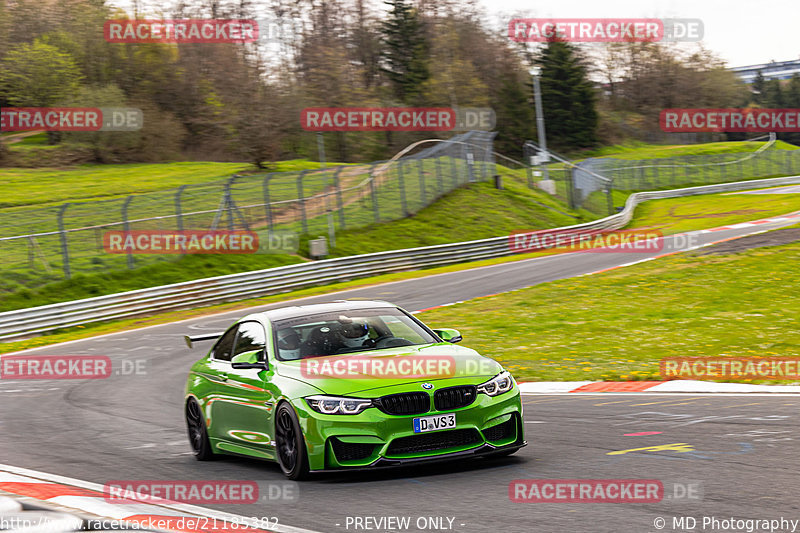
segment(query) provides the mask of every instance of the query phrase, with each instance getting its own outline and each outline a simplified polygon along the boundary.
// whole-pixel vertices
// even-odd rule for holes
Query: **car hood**
[[[481,383],[502,371],[501,365],[492,359],[482,356],[473,350],[448,343],[438,343],[429,345],[411,346],[322,357],[308,358],[296,361],[279,361],[277,367],[277,372],[282,375],[308,383],[329,395],[344,395],[372,391],[368,396],[379,396],[387,393],[401,392],[406,385],[425,382],[438,382],[437,388],[441,387],[441,381],[448,380],[459,383]]]

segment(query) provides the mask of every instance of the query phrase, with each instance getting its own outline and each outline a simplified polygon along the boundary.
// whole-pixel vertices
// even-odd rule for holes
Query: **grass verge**
[[[586,380],[615,381],[660,379],[659,360],[666,357],[715,356],[764,357],[800,355],[800,335],[794,310],[800,307],[800,294],[787,288],[800,284],[800,271],[795,267],[800,259],[799,243],[722,256],[680,254],[591,276],[556,281],[509,293],[475,300],[422,313],[420,318],[434,327],[456,327],[464,333],[465,344],[497,359],[520,380]]]
[[[407,218],[337,233],[337,245],[332,251],[332,256],[343,256],[481,239],[507,235],[516,230],[542,229],[566,226],[588,221],[594,218],[590,213],[571,211],[544,193],[529,189],[522,181],[516,181],[505,175],[504,189],[499,190],[487,182],[480,182],[456,189],[438,201]]]
[[[637,206],[634,217],[629,226],[637,228],[647,227],[660,230],[665,234],[693,231],[777,216],[800,210],[800,194],[775,194],[765,195],[720,193],[722,194],[706,195],[650,201],[645,202]]]

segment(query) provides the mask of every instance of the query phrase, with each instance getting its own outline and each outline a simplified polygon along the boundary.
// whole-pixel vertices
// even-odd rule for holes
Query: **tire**
[[[189,440],[195,458],[200,461],[209,461],[215,458],[209,439],[205,422],[200,406],[194,398],[191,398],[187,401],[185,413]]]
[[[276,459],[284,475],[291,480],[301,480],[307,478],[309,471],[308,458],[304,438],[296,414],[289,404],[284,402],[280,404],[275,414],[275,433]]]

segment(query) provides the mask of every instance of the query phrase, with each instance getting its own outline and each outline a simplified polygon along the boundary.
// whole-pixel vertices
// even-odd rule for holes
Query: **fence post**
[[[657,189],[661,188],[660,177],[660,168],[658,160],[650,160],[652,165],[653,180],[650,184],[651,189]]]
[[[676,166],[672,160],[670,159],[671,174],[671,178],[670,187],[673,188],[676,186]]]
[[[57,216],[57,222],[60,239],[62,257],[63,267],[65,278],[70,279],[71,275],[69,261],[69,257],[67,235],[64,226],[64,220],[63,222],[64,215],[67,209],[71,204],[69,203],[64,203],[59,209]]]
[[[399,185],[401,200],[401,206],[404,217],[410,216],[407,208],[405,188],[403,168],[403,162],[402,158],[397,160],[398,169]]]
[[[613,182],[608,182],[605,188],[605,192],[607,199],[607,209],[608,215],[614,214],[613,196],[612,191],[613,193]]]
[[[123,222],[123,228],[126,235],[130,230],[130,226],[128,218],[128,207],[135,197],[132,195],[127,197],[124,201],[122,205],[121,213]],[[131,250],[129,250],[126,255],[127,255],[127,266],[130,270],[134,268],[134,260],[133,255]]]
[[[439,190],[439,194],[440,196],[444,195],[444,185],[441,166],[441,158],[437,156],[435,163],[436,173]]]
[[[644,160],[637,160],[637,161],[639,168],[639,185],[638,190],[645,190],[645,173]]]
[[[373,172],[378,163],[373,163],[370,168],[369,173],[370,178],[369,181],[375,223],[380,223],[379,208],[375,183]]]
[[[483,162],[483,175],[484,179],[488,179],[493,174],[490,167],[491,163],[491,151],[489,147],[485,148],[486,156]]]
[[[574,185],[575,167],[569,169],[564,169],[564,171],[568,173],[565,180],[567,187],[567,195],[568,205],[570,209],[576,209],[576,204],[574,196]]]
[[[234,174],[232,177],[228,179],[225,185],[226,197],[226,204],[228,219],[228,229],[232,232],[235,228],[234,215],[236,210],[232,195],[232,186],[234,182],[239,176]],[[240,213],[237,213],[240,217],[244,216]]]
[[[339,214],[340,230],[345,230],[345,217],[341,187],[339,176],[343,169],[340,165],[334,172],[333,180],[336,193],[338,210]]]
[[[458,167],[456,161],[456,157],[451,154],[450,156],[451,162],[451,168],[453,180],[454,189],[458,187],[460,183],[460,180],[458,176]]]
[[[29,268],[33,268],[35,259],[34,244],[33,237],[28,235],[27,242],[27,246],[28,264]]]
[[[175,205],[176,223],[176,230],[180,232],[184,231],[182,210],[181,198],[184,191],[188,185],[184,184],[179,187],[175,195],[175,199],[174,201]]]
[[[266,222],[267,223],[268,231],[273,231],[273,223],[271,205],[271,201],[269,187],[269,181],[274,173],[268,173],[264,178],[262,184],[264,202]]]
[[[417,164],[419,176],[421,199],[421,207],[425,207],[427,205],[426,184],[422,158],[417,159]]]
[[[305,200],[303,188],[303,179],[308,170],[304,170],[300,172],[297,178],[297,188],[298,200],[301,213],[302,229],[304,235],[308,233],[308,228],[305,205]]]
[[[476,181],[474,173],[474,155],[470,149],[465,147],[465,158],[467,166],[468,176],[468,181],[471,183]]]

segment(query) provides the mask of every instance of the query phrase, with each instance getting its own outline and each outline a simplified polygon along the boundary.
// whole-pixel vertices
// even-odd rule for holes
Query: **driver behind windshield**
[[[356,349],[366,347],[373,347],[373,343],[368,343],[369,337],[369,328],[367,323],[353,321],[348,323],[344,323],[339,326],[336,331],[339,343],[341,343],[343,351],[350,349]]]
[[[280,357],[285,360],[290,360],[299,359],[301,356],[300,350],[301,346],[301,340],[300,336],[295,329],[291,327],[287,327],[279,330],[277,335]]]

